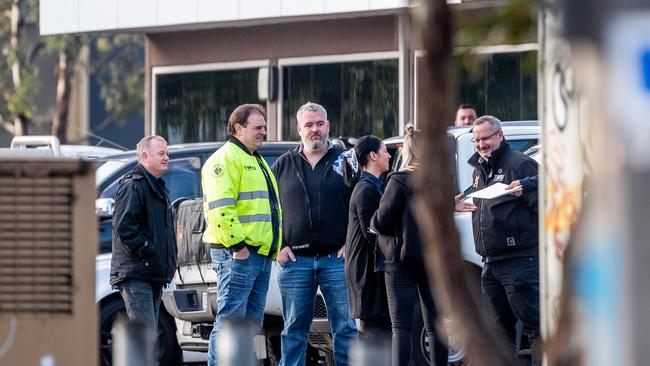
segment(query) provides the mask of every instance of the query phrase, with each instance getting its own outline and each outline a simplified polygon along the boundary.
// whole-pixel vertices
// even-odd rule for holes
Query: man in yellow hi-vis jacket
[[[208,365],[215,365],[216,335],[223,320],[247,319],[261,328],[270,275],[271,263],[279,249],[281,238],[281,211],[276,180],[268,165],[256,150],[262,145],[266,132],[265,112],[262,106],[255,104],[245,104],[236,108],[230,116],[228,123],[229,140],[207,160],[202,169],[202,184],[204,195],[204,211],[207,227],[203,235],[203,241],[209,245],[214,269],[217,273],[218,290],[216,319],[209,340]]]

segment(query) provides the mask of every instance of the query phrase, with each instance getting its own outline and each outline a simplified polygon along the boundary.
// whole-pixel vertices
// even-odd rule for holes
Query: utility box
[[[0,365],[82,366],[97,365],[97,307],[95,303],[95,258],[97,250],[97,224],[94,212],[95,188],[95,163],[81,160],[38,156],[18,156],[14,154],[0,154]]]

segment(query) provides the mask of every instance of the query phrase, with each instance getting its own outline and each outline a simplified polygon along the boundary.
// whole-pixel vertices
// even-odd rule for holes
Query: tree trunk
[[[449,154],[447,135],[447,117],[445,113],[449,104],[447,92],[451,50],[451,15],[444,0],[431,0],[422,2],[426,17],[426,24],[423,28],[423,41],[428,53],[424,75],[428,103],[419,106],[425,110],[420,133],[423,142],[420,146],[421,168],[416,175],[415,189],[416,193],[415,205],[419,224],[424,237],[424,254],[429,277],[436,295],[436,300],[440,308],[450,311],[460,337],[465,343],[465,351],[472,365],[515,365],[514,354],[489,326],[479,301],[472,295],[465,272],[460,247],[459,237],[453,218],[454,206],[452,182],[450,178]]]
[[[70,94],[72,75],[74,71],[72,56],[76,47],[69,47],[59,52],[59,60],[57,70],[57,78],[56,101],[55,111],[53,117],[51,134],[58,137],[60,143],[65,143],[67,139],[67,128],[70,99]]]
[[[21,70],[22,66],[18,55],[19,39],[19,35],[22,23],[21,0],[12,0],[10,26],[11,30],[10,47],[11,45],[10,53],[12,82],[14,86],[14,92],[17,92],[21,86]],[[28,119],[23,115],[14,111],[13,122],[14,125],[13,132],[15,136],[27,134],[28,130]]]
[[[29,120],[24,116],[19,116],[21,115],[17,116],[14,116],[13,123],[13,132],[14,136],[20,136],[28,134],[28,130]]]

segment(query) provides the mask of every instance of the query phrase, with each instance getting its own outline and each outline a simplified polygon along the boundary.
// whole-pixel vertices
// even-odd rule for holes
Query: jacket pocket
[[[377,241],[377,245],[381,253],[384,258],[384,263],[395,263],[399,262],[399,258],[401,249],[401,241],[400,237],[396,236],[392,236],[378,235]]]

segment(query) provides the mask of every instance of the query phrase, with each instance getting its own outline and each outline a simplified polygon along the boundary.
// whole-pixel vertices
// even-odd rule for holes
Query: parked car
[[[454,127],[448,127],[447,133],[451,161],[449,166],[453,167],[452,174],[454,187],[457,193],[464,192],[472,186],[472,175],[473,169],[467,162],[475,151],[474,145],[471,141],[472,137],[471,128],[467,126]],[[480,296],[480,277],[482,264],[481,258],[475,251],[472,227],[471,212],[462,212],[454,215],[456,225],[459,232],[462,255],[465,262],[465,267],[470,277],[470,283],[476,296]],[[520,151],[525,151],[537,144],[540,136],[540,124],[536,121],[520,121],[518,122],[502,122],[502,128],[505,138],[512,147]],[[428,351],[429,344],[419,310],[415,308],[414,315],[414,323],[419,330],[414,333],[414,344],[418,345],[414,358],[417,364],[431,364]],[[398,169],[400,162],[400,152],[404,142],[404,136],[398,136],[384,140],[388,150],[392,157],[391,166],[392,170]],[[449,364],[455,364],[461,362],[465,354],[461,343],[451,330],[449,336]],[[453,329],[453,324],[447,324],[447,330]]]
[[[43,155],[69,157],[78,157],[90,160],[96,160],[108,156],[118,154],[123,152],[123,150],[102,146],[79,145],[61,144],[59,140],[56,136],[44,135],[28,135],[26,136],[17,136],[13,138],[10,145],[10,149],[17,150],[23,150],[28,149],[33,152],[42,153]]]
[[[99,306],[100,316],[100,357],[101,365],[110,365],[112,361],[112,326],[118,315],[125,312],[125,306],[119,293],[109,285],[112,238],[112,206],[119,184],[120,178],[137,164],[136,151],[129,151],[102,159],[103,164],[96,170],[96,183],[98,194],[96,205],[96,211],[99,218],[99,245],[100,253],[96,259],[96,301]],[[201,168],[203,164],[212,153],[222,146],[223,142],[169,145],[169,169],[162,177],[170,191],[171,202],[182,197],[202,197],[201,182]],[[169,301],[164,301],[159,315],[158,350],[161,365],[175,365],[180,362],[181,352],[178,341],[188,338],[183,335],[185,329],[183,320],[175,320],[171,314],[177,314],[177,309],[171,312]],[[283,153],[298,145],[293,142],[267,142],[259,150],[270,165]],[[266,313],[281,317],[279,291],[277,286],[269,292]],[[213,269],[205,267],[203,271],[207,279],[214,277]],[[183,275],[186,284],[179,284],[178,288],[185,288],[192,276]],[[187,342],[182,340],[183,349],[195,350],[198,348],[189,346]],[[175,288],[173,284],[168,290],[173,292]],[[180,327],[177,340],[177,323]],[[178,272],[175,281],[179,278]]]

